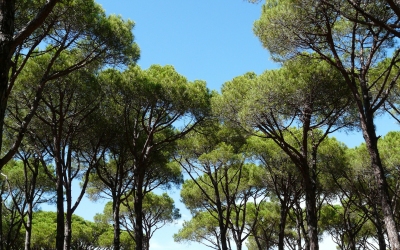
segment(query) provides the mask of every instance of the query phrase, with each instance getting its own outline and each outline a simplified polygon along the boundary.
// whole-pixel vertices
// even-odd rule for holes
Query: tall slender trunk
[[[149,250],[150,248],[150,237],[149,235],[145,235],[144,238],[144,250]]]
[[[242,250],[242,242],[240,241],[235,242],[236,244],[236,249],[238,250]]]
[[[387,249],[386,244],[384,232],[380,213],[378,211],[376,205],[374,205],[373,210],[373,218],[374,224],[376,228],[377,239],[378,239],[379,250],[385,250]]]
[[[2,250],[4,249],[3,244],[4,246],[4,240],[3,223],[3,216],[0,216],[0,250]],[[0,196],[0,215],[4,214],[3,213],[3,199],[2,199],[4,192],[4,182],[2,181],[0,185],[1,189]]]
[[[232,249],[228,246],[228,242],[230,244],[227,237],[228,230],[228,226],[230,214],[230,207],[229,202],[225,208],[223,208],[222,201],[219,191],[219,185],[218,178],[209,172],[208,174],[210,177],[214,190],[215,198],[215,202],[218,215],[218,225],[219,223],[220,236],[221,250],[225,250]]]
[[[116,250],[120,250],[121,245],[120,242],[121,227],[120,224],[120,206],[121,204],[119,195],[114,193],[113,196],[113,210],[114,230],[114,234],[113,249]]]
[[[285,197],[281,204],[280,215],[279,227],[278,244],[278,249],[280,250],[284,250],[284,241],[285,233],[286,221],[288,210],[287,206],[288,200],[287,202],[287,197]]]
[[[310,124],[305,122],[304,127],[303,138],[302,161],[301,168],[303,179],[303,183],[305,194],[306,217],[307,225],[307,234],[308,242],[306,242],[306,250],[319,250],[318,233],[318,224],[316,202],[316,163],[316,158],[317,150],[313,145],[313,149],[311,153],[312,157],[312,161],[310,163],[308,160],[308,151],[307,149],[308,145],[307,135],[309,130],[306,124]]]
[[[366,120],[362,121],[363,134],[370,157],[371,162],[371,166],[373,171],[380,197],[379,197],[384,218],[385,227],[388,235],[388,239],[390,244],[391,249],[396,250],[400,250],[400,245],[399,236],[397,228],[395,221],[389,193],[389,189],[387,181],[385,175],[385,171],[383,168],[377,145],[378,139],[377,137],[373,120],[373,114],[366,113]]]
[[[298,236],[296,240],[298,249],[299,250],[303,249],[302,246],[302,232],[304,232],[303,215],[303,214],[299,201],[295,201],[296,218],[297,234]],[[304,248],[307,249],[309,248],[309,241],[307,236],[304,237],[306,247]]]
[[[357,250],[356,248],[355,235],[353,233],[349,232],[349,249],[352,250]]]
[[[317,149],[318,149],[317,145],[313,144],[311,152],[312,159],[308,169],[308,180],[306,179],[305,189],[306,203],[307,219],[308,233],[310,241],[310,250],[319,250],[318,227],[318,220],[317,201],[316,203],[317,195]]]
[[[299,228],[297,228],[297,232],[298,236],[296,240],[296,245],[298,250],[302,250],[303,248],[302,242],[301,229]],[[307,249],[309,245],[308,242],[307,238],[305,238],[306,243],[305,244],[305,249]],[[299,226],[299,218],[297,218],[297,224],[298,222],[297,226]]]
[[[135,224],[135,234],[136,250],[140,250],[144,249],[143,246],[144,241],[143,228],[143,211],[142,213],[143,205],[143,194],[142,185],[143,187],[142,181],[139,176],[138,178],[137,176],[137,184],[135,188],[134,205],[135,217],[136,215]]]
[[[25,236],[25,250],[31,250],[31,241],[32,227],[32,223],[33,207],[31,202],[28,203],[27,216],[26,226],[25,231],[26,229]]]
[[[318,233],[318,224],[316,202],[316,196],[317,174],[316,176],[317,152],[318,146],[313,143],[311,153],[308,148],[309,144],[309,136],[312,135],[312,129],[310,128],[311,120],[311,114],[313,114],[313,103],[311,99],[307,104],[303,110],[304,114],[302,118],[303,122],[302,133],[303,134],[302,139],[301,158],[299,164],[300,171],[302,172],[304,190],[305,192],[306,219],[307,223],[307,227],[308,243],[306,240],[306,249],[313,250],[319,250]],[[309,154],[311,154],[311,162],[309,159]]]
[[[68,187],[66,192],[66,196],[67,204],[65,216],[64,235],[64,250],[68,250],[71,249],[72,235],[72,215],[71,202],[71,191],[70,187]]]
[[[70,137],[70,140],[68,144],[70,145],[67,150],[67,159],[64,166],[64,171],[63,179],[64,177],[65,186],[66,192],[65,190],[66,202],[66,217],[65,221],[64,240],[64,250],[70,250],[71,248],[72,236],[72,217],[73,213],[72,204],[72,162],[71,157],[72,159],[72,152],[71,147],[72,143]]]
[[[72,233],[72,213],[71,213],[67,211],[66,214],[66,218],[64,234],[64,250],[68,250],[71,249]]]
[[[377,235],[379,247],[379,250],[385,250],[387,249],[383,227],[377,227]]]
[[[310,250],[317,250],[319,249],[318,238],[318,230],[317,226],[318,222],[317,217],[316,200],[315,193],[315,187],[310,183],[305,183],[306,211],[307,228],[307,232],[310,244],[309,247]]]
[[[56,249],[59,250],[63,250],[64,240],[64,230],[65,226],[64,215],[64,199],[63,186],[62,173],[57,173],[57,181],[56,186],[57,202],[56,200],[57,206],[57,219],[56,240]],[[62,168],[59,166],[57,166],[57,172],[61,171],[62,172],[63,171],[58,168]]]
[[[219,216],[220,217],[219,220],[220,236],[221,250],[227,250],[229,249],[227,243],[227,228],[224,222],[223,221],[223,216],[222,218]],[[222,211],[221,212],[222,214]]]
[[[26,158],[24,158],[24,166],[25,188],[25,193],[27,205],[27,214],[25,226],[25,250],[31,250],[32,223],[33,216],[34,198],[35,197],[37,180],[39,172],[39,161],[36,157],[33,164],[34,169],[29,168],[29,163],[28,163]],[[32,174],[33,175],[29,176],[29,172],[30,170]]]
[[[0,0],[0,150],[2,150],[2,138],[4,122],[7,104],[8,98],[8,90],[9,72],[11,65],[11,60],[13,52],[12,45],[12,41],[14,33],[15,7],[15,1],[4,0]],[[0,170],[4,164],[3,162],[0,162]]]

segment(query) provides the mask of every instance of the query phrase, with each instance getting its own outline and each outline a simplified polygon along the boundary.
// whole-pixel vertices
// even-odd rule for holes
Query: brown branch
[[[12,49],[11,51],[15,51],[14,50],[18,45],[22,44],[24,40],[30,36],[34,31],[42,25],[48,16],[53,10],[56,4],[62,1],[60,0],[47,0],[47,2],[30,22],[28,22],[26,26],[21,29],[13,38]]]

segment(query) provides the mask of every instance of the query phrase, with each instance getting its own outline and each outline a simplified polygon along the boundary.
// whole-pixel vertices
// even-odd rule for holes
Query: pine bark
[[[135,191],[134,205],[134,209],[136,218],[135,219],[135,234],[136,250],[140,250],[144,249],[143,246],[144,241],[143,228],[143,214],[142,210],[143,206],[143,198],[142,185],[138,185],[138,186]]]
[[[64,215],[64,198],[63,185],[62,176],[60,172],[60,175],[57,175],[56,191],[57,197],[57,202],[56,200],[57,208],[57,217],[56,242],[56,249],[59,250],[64,250],[64,230],[65,226]],[[57,168],[57,171],[63,171]]]
[[[391,249],[396,250],[400,250],[400,244],[398,232],[394,217],[393,210],[389,193],[389,187],[387,181],[385,177],[385,172],[383,168],[377,145],[378,139],[376,135],[375,127],[373,121],[373,117],[371,114],[363,124],[363,134],[370,157],[372,170],[374,174],[375,179],[380,196],[380,203],[383,213],[385,226],[390,244]]]
[[[13,37],[15,30],[14,24],[15,16],[15,1],[4,0],[0,0],[0,132],[3,131],[4,122],[9,94],[8,91],[9,73],[11,66],[11,60],[13,53]],[[2,149],[2,132],[1,132],[0,141],[0,149]],[[1,162],[0,168],[5,164]]]
[[[120,250],[121,245],[120,242],[121,227],[120,224],[120,206],[121,202],[120,200],[120,196],[116,194],[113,194],[113,210],[114,230],[114,236],[113,249],[116,250]]]
[[[38,12],[33,19],[30,21],[16,33],[15,26],[15,0],[0,0],[0,150],[4,151],[2,141],[3,143],[2,137],[8,99],[11,92],[9,88],[9,75],[12,64],[12,57],[17,46],[23,43],[25,39],[29,37],[37,28],[41,26],[47,17],[52,11],[56,4],[62,0],[48,0]],[[10,160],[15,152],[14,150],[4,158],[0,159],[0,169]],[[23,137],[23,133],[20,133],[20,135],[17,139],[16,144],[20,143]]]

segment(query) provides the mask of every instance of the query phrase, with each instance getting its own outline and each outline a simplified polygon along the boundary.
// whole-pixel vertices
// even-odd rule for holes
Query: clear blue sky
[[[101,4],[108,14],[118,14],[124,18],[133,20],[136,24],[133,31],[135,39],[141,50],[141,58],[138,63],[142,68],[147,69],[151,64],[173,65],[178,72],[191,80],[205,80],[209,88],[219,91],[223,83],[249,71],[259,74],[265,70],[280,67],[271,61],[268,52],[262,48],[261,44],[252,32],[252,24],[259,17],[261,10],[261,4],[251,4],[243,0],[189,0],[184,1],[172,0],[96,0]],[[172,237],[180,227],[180,223],[167,227],[155,233],[150,245],[151,249],[193,249],[205,249],[207,248],[193,243],[191,245],[174,243]],[[96,212],[102,212],[104,202],[92,203],[86,200],[79,207],[76,214],[91,220]],[[349,134],[334,134],[337,138],[351,147],[357,146],[363,141],[359,132]],[[382,119],[377,125],[378,133],[384,135],[390,130],[398,129],[392,120]],[[188,220],[191,216],[181,203],[177,205],[181,210],[184,219]],[[179,203],[179,189],[169,194]],[[331,245],[322,245],[320,249],[336,249]]]

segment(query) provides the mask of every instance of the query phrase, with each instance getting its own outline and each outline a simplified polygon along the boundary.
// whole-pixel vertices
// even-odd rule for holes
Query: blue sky
[[[118,14],[124,18],[133,20],[136,24],[133,31],[135,39],[141,50],[141,57],[138,63],[143,69],[147,69],[151,64],[173,65],[178,72],[192,81],[197,79],[206,81],[210,89],[219,91],[223,83],[235,77],[250,71],[260,74],[265,70],[279,67],[279,65],[271,61],[269,55],[252,31],[253,22],[259,17],[261,10],[261,4],[251,4],[243,0],[189,0],[185,1],[171,0],[148,0],[144,1],[132,0],[96,0],[101,4],[108,14]],[[191,245],[174,243],[172,237],[180,227],[180,222],[156,232],[151,242],[151,249],[201,249],[207,248],[193,243]],[[75,213],[91,221],[95,213],[102,212],[104,202],[92,203],[85,199]],[[361,133],[339,134],[334,135],[350,147],[358,146],[362,141]],[[398,129],[394,122],[388,119],[381,119],[377,124],[378,134],[384,135],[391,130]],[[176,206],[181,209],[183,220],[188,220],[191,216],[180,202]],[[179,199],[179,190],[173,190],[169,193],[178,203]],[[336,249],[331,244],[327,243],[320,249]]]
[[[143,68],[147,68],[152,64],[173,65],[178,72],[191,80],[199,79],[207,81],[209,88],[218,90],[224,82],[249,71],[260,73],[266,69],[277,67],[269,58],[268,52],[262,48],[261,44],[252,32],[252,25],[259,15],[262,6],[248,3],[242,0],[218,0],[184,1],[170,0],[166,1],[154,0],[141,1],[127,0],[112,1],[108,0],[96,1],[103,6],[107,13],[119,14],[124,18],[133,20],[136,24],[133,32],[141,50],[141,58],[138,63]]]

